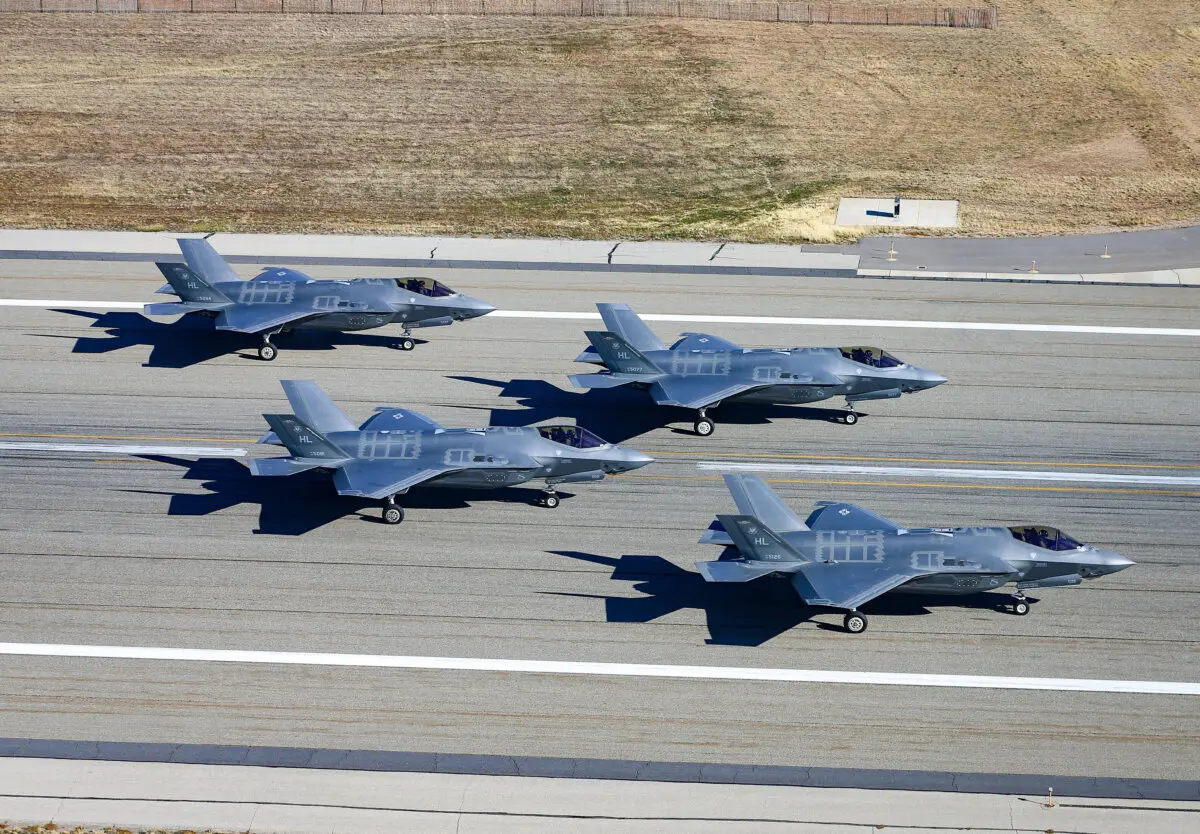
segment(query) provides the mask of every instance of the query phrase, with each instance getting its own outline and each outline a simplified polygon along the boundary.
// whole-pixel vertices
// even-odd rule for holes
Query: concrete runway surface
[[[1200,681],[1198,485],[1059,481],[1055,471],[1196,478],[1200,473],[1200,342],[1179,336],[759,325],[654,325],[665,341],[684,329],[706,329],[746,345],[874,345],[950,377],[949,385],[895,401],[867,403],[856,427],[836,423],[837,402],[813,408],[721,408],[714,437],[693,437],[690,413],[658,410],[635,393],[572,391],[566,378],[593,322],[495,317],[430,331],[412,354],[388,348],[398,328],[343,335],[284,335],[275,363],[253,359],[254,340],[225,339],[128,311],[0,307],[0,442],[161,445],[250,449],[266,427],[260,414],[287,409],[279,378],[317,379],[356,422],[378,405],[410,406],[447,425],[524,424],[564,418],[656,456],[657,463],[626,476],[574,488],[556,511],[532,506],[536,487],[489,493],[413,491],[400,528],[379,524],[377,507],[337,498],[322,477],[250,480],[243,460],[10,448],[0,451],[0,615],[6,642],[379,654],[1189,682]],[[713,762],[1187,779],[1200,772],[1200,701],[1191,696],[966,689],[10,656],[0,661],[0,736],[273,745]],[[1051,476],[1035,481],[785,471],[765,475],[799,512],[820,499],[851,500],[913,527],[1043,522],[1137,560],[1135,568],[1076,588],[1042,590],[1030,617],[1015,617],[984,604],[888,597],[867,606],[872,629],[857,638],[840,632],[840,616],[803,610],[786,583],[706,587],[692,563],[718,554],[695,543],[715,512],[734,508],[711,462],[1024,470]],[[436,277],[505,309],[592,312],[594,301],[627,301],[642,312],[1196,328],[1200,295],[1185,289],[453,270]],[[2,298],[151,301],[162,280],[151,264],[0,261]],[[316,277],[355,275],[354,269],[310,267]]]

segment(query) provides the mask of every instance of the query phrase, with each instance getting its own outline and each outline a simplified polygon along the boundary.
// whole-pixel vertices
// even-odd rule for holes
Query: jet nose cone
[[[473,318],[483,316],[496,310],[496,307],[481,300],[471,297],[463,297],[461,300],[460,309],[465,318]]]
[[[933,371],[922,369],[920,377],[920,381],[924,389],[932,388],[947,382],[947,378]]]
[[[653,458],[639,451],[622,447],[616,447],[619,451],[619,455],[615,463],[617,467],[616,471],[625,472],[640,468],[654,461]]]
[[[1100,565],[1105,568],[1107,573],[1114,573],[1125,569],[1135,564],[1133,560],[1120,554],[1110,551],[1099,551]]]

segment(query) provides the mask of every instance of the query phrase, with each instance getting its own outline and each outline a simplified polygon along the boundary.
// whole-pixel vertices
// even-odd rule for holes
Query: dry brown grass
[[[998,31],[728,23],[699,21],[208,15],[0,15],[0,226],[329,231],[774,240],[833,239],[833,208],[839,195],[884,195],[960,199],[963,233],[1043,233],[1183,222],[1200,216],[1200,5],[1191,0],[1005,0]]]

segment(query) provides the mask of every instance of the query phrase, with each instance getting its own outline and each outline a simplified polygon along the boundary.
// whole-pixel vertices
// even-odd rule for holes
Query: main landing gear
[[[558,507],[560,503],[560,499],[553,487],[548,485],[541,498],[538,499],[537,504],[540,506],[551,509]]]
[[[852,634],[861,634],[868,628],[868,619],[866,615],[856,610],[852,610],[845,615],[843,622],[844,627],[846,631]]]
[[[279,331],[262,334],[262,343],[258,350],[258,355],[261,360],[266,361],[273,361],[277,356],[278,350],[270,341],[272,336],[277,334]]]
[[[404,509],[395,503],[395,496],[390,496],[384,500],[382,518],[384,522],[390,525],[397,525],[404,521],[405,515]]]
[[[1020,616],[1024,616],[1030,613],[1031,606],[1027,598],[1024,594],[1019,593],[1013,595],[1009,606],[1013,614]]]
[[[705,437],[712,435],[715,430],[715,422],[707,416],[707,408],[701,408],[695,421],[694,426],[694,431],[698,436]]]

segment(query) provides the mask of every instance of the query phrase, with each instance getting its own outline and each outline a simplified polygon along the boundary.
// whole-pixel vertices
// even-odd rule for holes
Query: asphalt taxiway
[[[0,471],[0,619],[6,642],[1122,680],[1200,682],[1199,489],[1200,339],[1159,331],[1196,329],[1200,294],[1179,288],[963,284],[833,279],[447,270],[438,278],[507,310],[591,313],[594,301],[627,301],[644,313],[1076,326],[1081,332],[761,323],[653,325],[666,340],[682,329],[710,330],[746,345],[875,345],[949,377],[951,384],[900,400],[869,405],[856,427],[833,422],[838,407],[719,409],[714,437],[691,436],[689,413],[657,411],[633,392],[574,392],[567,383],[588,320],[494,317],[416,334],[430,339],[410,354],[390,349],[392,331],[282,337],[276,362],[220,351],[203,334],[122,309],[0,306]],[[0,665],[0,736],[228,744],[1176,779],[1200,772],[1200,713],[1195,696],[566,675],[538,673],[7,656]],[[800,609],[786,583],[707,587],[692,565],[716,554],[694,543],[715,512],[733,508],[719,478],[721,463],[807,466],[764,474],[798,510],[824,497],[856,502],[911,526],[1044,522],[1137,560],[1136,567],[1080,588],[1045,590],[1028,618],[981,605],[886,598],[868,607],[872,629],[857,638],[839,632],[840,617]],[[336,498],[320,477],[252,481],[241,460],[180,455],[177,447],[239,448],[260,456],[261,414],[286,408],[279,378],[316,379],[356,421],[380,404],[413,407],[448,425],[574,421],[657,457],[657,464],[601,484],[578,486],[556,511],[533,506],[535,487],[491,493],[413,492],[403,526],[379,524],[377,507]],[[0,261],[4,299],[150,301],[161,280],[150,263]],[[172,447],[168,455],[53,449],[75,444]],[[1035,473],[1033,480],[936,476],[937,468]],[[1134,483],[1055,477],[1078,472],[1145,477]],[[319,277],[355,274],[356,269],[309,267]]]

